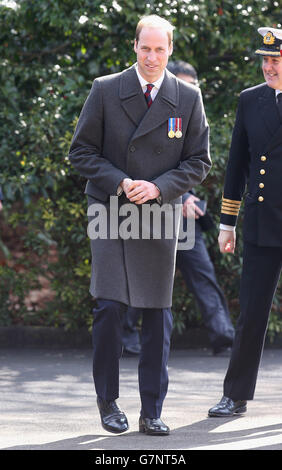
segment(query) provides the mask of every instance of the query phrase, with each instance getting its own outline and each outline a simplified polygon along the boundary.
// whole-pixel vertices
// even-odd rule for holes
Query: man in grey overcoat
[[[128,306],[140,308],[142,313],[141,351],[138,370],[141,407],[139,422],[139,431],[151,435],[169,435],[169,428],[160,418],[168,383],[167,365],[172,327],[171,305],[178,232],[181,210],[177,210],[182,194],[199,184],[206,176],[211,166],[209,154],[209,130],[203,106],[200,90],[179,80],[165,68],[172,51],[173,28],[169,22],[155,15],[151,15],[140,20],[137,26],[134,47],[138,62],[123,72],[95,79],[89,95],[83,107],[72,141],[69,156],[71,163],[87,181],[85,192],[88,196],[89,234],[91,239],[92,269],[90,292],[96,300],[93,325],[93,375],[102,425],[107,430],[114,433],[124,432],[129,428],[125,413],[120,410],[115,400],[119,397],[119,360],[122,350],[122,317]],[[143,237],[143,209],[157,205],[162,209],[161,230],[168,214],[175,220],[175,230],[173,236],[167,236],[166,231],[161,231],[161,236],[154,237],[150,226]],[[133,225],[141,224],[130,238],[120,231],[111,231],[113,219],[123,224],[126,213],[125,208],[138,216]],[[100,206],[105,210],[106,235],[96,236],[90,230],[92,223],[96,223],[95,215]]]

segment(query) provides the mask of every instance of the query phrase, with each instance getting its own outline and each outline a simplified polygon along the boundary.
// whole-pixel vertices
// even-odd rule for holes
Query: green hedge
[[[122,1],[64,0],[18,0],[14,9],[0,5],[1,80],[0,91],[1,104],[0,111],[0,179],[5,195],[5,208],[0,217],[0,279],[0,324],[54,325],[72,329],[91,324],[93,301],[88,292],[90,273],[90,253],[86,230],[86,201],[83,192],[85,182],[68,163],[67,154],[75,123],[93,80],[97,76],[118,71],[134,63],[133,41],[136,23],[143,14],[156,13],[169,19],[175,26],[173,59],[181,59],[192,63],[198,71],[211,132],[212,171],[198,191],[199,195],[208,199],[210,210],[217,225],[219,219],[220,203],[224,175],[238,95],[242,89],[261,82],[260,60],[252,54],[260,40],[256,31],[259,26],[279,24],[281,10],[278,3],[266,0],[244,1],[237,5],[231,0],[222,2],[210,0],[161,2],[133,0]],[[238,247],[235,255],[220,256],[217,246],[217,230],[207,233],[206,239],[219,281],[226,294],[234,321],[238,314],[238,290],[242,258],[241,219],[238,228]],[[176,277],[173,308],[176,328],[180,331],[187,327],[201,324],[201,317],[194,300],[187,290],[179,273]],[[269,331],[273,335],[282,329],[278,314],[281,297],[281,287],[275,298]],[[44,288],[52,289],[47,301],[32,300],[35,291],[44,294]]]

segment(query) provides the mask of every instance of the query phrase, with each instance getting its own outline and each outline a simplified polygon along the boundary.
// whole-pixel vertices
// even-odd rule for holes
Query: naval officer
[[[113,197],[118,198],[118,207],[128,203],[140,210],[144,204],[160,204],[164,210],[175,212],[176,221],[180,221],[180,213],[175,210],[176,204],[181,204],[181,196],[203,180],[211,167],[209,152],[209,130],[203,106],[200,89],[180,81],[165,68],[172,52],[173,26],[166,20],[154,15],[141,19],[137,26],[134,47],[138,62],[122,72],[95,79],[90,93],[83,107],[72,141],[69,157],[75,168],[88,180],[85,191],[88,197],[89,208],[95,204],[102,204],[111,218],[115,205],[111,203]],[[152,435],[169,435],[169,428],[161,419],[162,405],[167,392],[168,382],[167,366],[172,326],[171,305],[178,229],[171,239],[163,234],[160,239],[125,238],[119,232],[117,238],[105,237],[91,239],[92,269],[90,292],[96,300],[93,325],[93,375],[102,425],[108,432],[119,433],[128,430],[127,417],[115,402],[119,396],[119,360],[122,349],[122,317],[128,306],[140,308],[143,314],[141,340],[141,349],[138,372],[141,407],[139,422],[139,431]]]
[[[244,238],[243,265],[240,292],[240,311],[230,362],[224,381],[223,396],[219,403],[208,411],[210,417],[230,416],[247,411],[247,401],[253,399],[261,356],[272,302],[281,272],[282,256],[282,193],[281,189],[282,175],[282,30],[269,27],[262,27],[257,30],[262,37],[262,44],[255,52],[262,57],[262,70],[265,82],[241,92],[233,134],[225,180],[221,214],[221,229],[219,235],[219,246],[222,253],[229,251],[234,253],[236,237],[235,226],[243,194],[246,186],[243,232]]]

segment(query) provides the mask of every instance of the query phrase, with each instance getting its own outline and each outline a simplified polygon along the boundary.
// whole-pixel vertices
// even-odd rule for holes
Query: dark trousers
[[[205,326],[208,331],[209,339],[213,347],[224,346],[231,346],[234,338],[234,329],[230,319],[230,315],[224,295],[218,284],[213,264],[208,253],[199,223],[195,223],[195,247],[191,250],[180,250],[177,252],[176,265],[181,272],[186,284],[188,288],[194,295],[199,306]]]
[[[240,296],[240,302],[241,312],[238,320],[233,348],[227,373],[224,382],[224,395],[236,400],[253,400],[259,366],[264,344],[268,321],[273,299],[280,275],[282,263],[282,248],[264,247],[258,247],[249,243],[245,243],[243,255],[243,267],[241,279]]]
[[[124,315],[123,319],[123,323],[122,342],[125,350],[131,349],[135,350],[136,355],[139,349],[140,343],[138,324],[141,315],[142,309],[138,308],[128,307],[128,308]]]
[[[139,361],[138,374],[141,403],[141,416],[149,418],[157,418],[161,416],[162,405],[167,392],[168,384],[168,377],[167,366],[172,328],[172,318],[171,309],[139,309],[143,313],[141,335],[141,351]],[[122,318],[127,309],[126,305],[115,301],[99,299],[94,310],[94,315],[92,335],[93,341],[93,375],[96,392],[99,397],[106,400],[116,400],[119,396],[119,362],[122,352]]]

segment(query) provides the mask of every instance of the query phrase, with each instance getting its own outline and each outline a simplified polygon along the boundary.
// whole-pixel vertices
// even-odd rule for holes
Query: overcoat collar
[[[263,89],[262,95],[259,98],[259,104],[263,119],[266,127],[270,133],[271,137],[266,147],[265,151],[269,151],[276,147],[282,144],[282,127],[276,102],[275,90],[271,88],[266,85]]]
[[[150,108],[148,109],[142,89],[135,70],[135,65],[121,73],[119,95],[121,100],[121,104],[127,114],[137,127],[132,140],[142,136],[150,132],[175,115],[175,109],[178,104],[179,98],[178,82],[175,76],[166,70],[163,82],[159,91]]]

